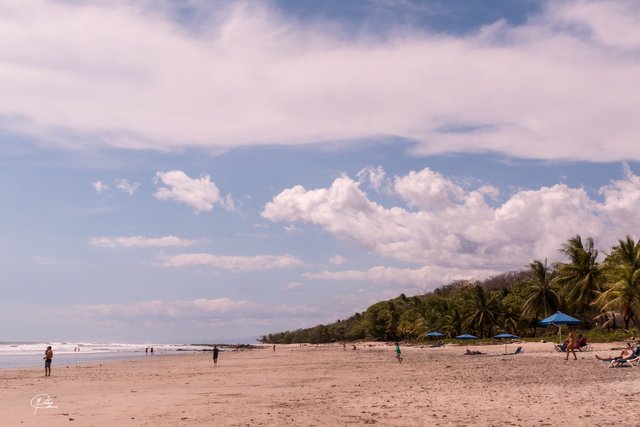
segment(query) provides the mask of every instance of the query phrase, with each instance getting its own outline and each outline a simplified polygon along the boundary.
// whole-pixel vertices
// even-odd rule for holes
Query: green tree
[[[551,279],[552,275],[547,265],[547,261],[534,260],[529,266],[533,277],[529,282],[529,287],[526,299],[523,304],[522,311],[523,318],[529,318],[534,320],[536,325],[541,316],[546,316],[556,311],[560,304],[559,296],[552,286]]]
[[[569,257],[570,263],[557,263],[556,268],[558,273],[554,280],[561,288],[565,289],[566,300],[569,306],[581,314],[588,310],[592,304],[597,298],[601,290],[601,285],[603,277],[602,270],[597,260],[598,252],[594,247],[593,239],[589,237],[583,242],[579,234],[569,239],[567,243],[563,245],[560,251]]]
[[[497,298],[489,292],[486,292],[481,285],[474,286],[471,298],[468,302],[465,325],[468,328],[479,331],[480,338],[487,336],[491,336],[493,327],[496,323],[496,319],[499,314],[499,304]]]
[[[636,242],[629,236],[624,240],[620,240],[618,245],[613,248],[610,255],[605,259],[604,266],[607,285],[596,301],[603,311],[614,310],[620,311],[626,330],[632,320],[637,325],[637,316],[640,312],[640,241]]]

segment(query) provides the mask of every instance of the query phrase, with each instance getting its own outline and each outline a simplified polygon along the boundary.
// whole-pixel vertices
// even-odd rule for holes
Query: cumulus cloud
[[[141,184],[133,182],[129,182],[129,180],[125,179],[120,179],[116,181],[116,188],[130,195],[133,195],[138,189],[140,185]]]
[[[391,259],[430,267],[422,270],[398,270],[378,268],[365,272],[335,272],[313,277],[378,277],[383,280],[411,281],[426,277],[433,267],[469,271],[470,276],[481,277],[508,269],[520,268],[535,258],[553,258],[558,255],[558,248],[570,237],[578,233],[593,237],[600,247],[607,248],[621,238],[640,227],[640,179],[627,166],[624,179],[613,181],[599,190],[600,200],[593,198],[582,188],[572,188],[564,184],[518,191],[499,206],[490,206],[484,198],[496,192],[483,186],[479,189],[461,187],[448,178],[427,169],[396,178],[395,190],[406,205],[386,207],[370,200],[357,182],[346,176],[336,179],[330,187],[310,190],[297,186],[284,190],[265,206],[261,216],[273,221],[298,222],[317,225],[338,239],[351,241],[374,253]]]
[[[154,195],[158,200],[172,200],[186,204],[194,209],[194,213],[207,212],[212,210],[213,206],[217,203],[223,206],[233,208],[233,203],[229,206],[226,199],[222,198],[218,188],[208,175],[204,175],[199,178],[192,179],[182,171],[175,170],[167,172],[157,172],[155,178],[156,182],[167,186],[165,187],[160,187]]]
[[[101,181],[94,181],[96,182],[92,182],[92,185],[95,190],[97,193],[101,193],[106,191],[109,189],[108,185],[104,183]]]
[[[468,35],[437,34],[408,26],[381,36],[365,32],[346,38],[333,26],[294,20],[264,5],[240,2],[225,7],[201,5],[194,12],[198,25],[167,12],[170,8],[145,8],[146,2],[68,2],[36,0],[2,2],[0,9],[0,90],[5,101],[0,106],[0,131],[29,135],[42,142],[70,148],[96,144],[128,149],[176,150],[187,146],[219,149],[258,144],[303,144],[326,140],[343,141],[388,135],[416,141],[415,154],[494,151],[521,158],[610,160],[640,159],[640,123],[634,115],[640,108],[637,77],[640,73],[640,4],[632,0],[546,2],[541,13],[516,26],[499,21]],[[200,211],[210,210],[210,201],[193,208]]]
[[[299,259],[290,255],[281,255],[277,256],[267,255],[245,256],[221,256],[204,253],[185,253],[177,255],[162,257],[160,265],[166,267],[208,266],[234,272],[239,272],[300,267],[306,265]]]
[[[357,177],[359,182],[368,182],[371,187],[377,191],[381,191],[384,187],[387,179],[386,174],[382,166],[370,166],[365,168],[364,168],[357,173]]]
[[[105,237],[93,237],[89,240],[91,245],[99,247],[113,248],[124,247],[128,248],[135,247],[188,247],[199,243],[195,240],[182,239],[172,235],[162,237],[150,238],[137,235],[138,236]]]
[[[450,208],[456,203],[461,201],[465,194],[464,189],[450,180],[445,178],[440,174],[429,169],[424,169],[418,172],[411,171],[407,176],[401,177],[396,177],[394,186],[395,192],[403,198],[410,207],[415,207],[425,211],[436,210],[444,210]]]

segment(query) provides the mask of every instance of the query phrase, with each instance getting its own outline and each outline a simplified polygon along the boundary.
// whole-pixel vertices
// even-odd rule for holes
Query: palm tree
[[[609,288],[601,294],[596,302],[601,306],[603,311],[614,309],[620,311],[625,325],[625,329],[629,329],[629,323],[632,321],[637,324],[637,316],[640,312],[640,268],[634,271],[630,268],[625,268],[618,272],[616,282],[611,284]]]
[[[554,282],[562,287],[566,288],[566,297],[569,304],[575,306],[578,313],[583,313],[588,309],[598,296],[601,289],[601,284],[603,276],[601,268],[597,261],[598,252],[594,247],[593,239],[589,237],[583,244],[580,234],[569,239],[567,243],[563,245],[560,251],[569,257],[570,263],[557,263],[556,267],[558,274]]]
[[[640,241],[636,242],[629,236],[624,240],[620,240],[618,245],[613,248],[611,253],[605,260],[605,275],[607,283],[606,290],[603,291],[595,302],[603,311],[610,310],[619,310],[627,330],[631,321],[637,324],[637,317],[640,312]]]
[[[477,285],[473,289],[473,296],[469,303],[466,319],[466,326],[474,329],[477,327],[480,333],[480,338],[484,338],[486,330],[488,336],[491,336],[492,329],[496,322],[499,306],[497,298],[484,290],[483,286]]]
[[[529,284],[529,289],[526,299],[523,304],[522,316],[525,318],[532,318],[537,322],[541,316],[546,316],[556,311],[560,304],[559,296],[553,288],[551,282],[551,275],[545,258],[544,264],[539,260],[535,260],[529,265],[533,278]]]

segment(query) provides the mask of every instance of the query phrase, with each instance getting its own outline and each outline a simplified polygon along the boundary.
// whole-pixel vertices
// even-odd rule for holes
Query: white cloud
[[[214,204],[218,203],[222,205],[226,205],[225,200],[221,198],[218,188],[210,179],[209,175],[204,175],[199,178],[193,179],[181,171],[175,170],[173,171],[156,173],[156,181],[168,187],[160,187],[154,195],[158,200],[172,200],[186,204],[193,208],[195,213],[208,212],[212,210]]]
[[[283,227],[287,235],[293,235],[300,234],[302,231],[302,229],[294,224],[288,224]]]
[[[132,183],[130,182],[126,179],[120,179],[118,180],[117,181],[116,188],[131,195],[133,195],[138,189],[140,185],[139,183]]]
[[[46,256],[36,256],[35,255],[34,260],[37,264],[44,265],[56,265],[56,262],[52,260],[52,259]]]
[[[481,270],[493,274],[497,271],[522,267],[535,258],[558,259],[560,246],[570,237],[578,233],[593,237],[599,247],[608,248],[620,238],[640,228],[640,179],[627,168],[625,178],[600,188],[601,201],[594,199],[582,188],[572,188],[562,184],[531,190],[519,190],[499,206],[492,207],[485,201],[484,194],[491,194],[486,185],[477,190],[466,190],[444,177],[427,169],[396,178],[396,190],[408,206],[385,207],[370,200],[356,181],[344,176],[336,179],[329,188],[310,190],[297,186],[284,190],[265,206],[262,216],[273,221],[299,222],[318,225],[337,239],[351,241],[374,253],[388,258],[424,266],[472,271],[473,276],[482,277]],[[366,274],[397,276],[401,282],[408,272],[377,269]],[[425,274],[430,270],[416,270],[413,275]]]
[[[384,189],[387,181],[386,173],[382,166],[369,166],[359,171],[356,176],[359,182],[368,182],[376,191],[380,191]]]
[[[104,237],[92,237],[90,240],[90,244],[94,246],[111,248],[124,247],[187,247],[192,246],[198,243],[196,240],[189,240],[170,235],[161,237],[151,238],[141,236]]]
[[[330,263],[336,265],[342,265],[346,263],[347,262],[346,258],[340,255],[333,255],[329,260]]]
[[[119,304],[103,304],[74,306],[73,310],[74,314],[83,317],[94,317],[105,321],[111,319],[124,321],[134,319],[175,321],[197,319],[210,321],[215,320],[222,320],[241,319],[247,321],[258,321],[263,319],[284,318],[300,318],[317,316],[320,311],[317,307],[309,306],[271,305],[257,303],[246,300],[232,300],[228,298],[209,299],[202,298],[194,300],[178,301],[164,301],[158,300]]]
[[[395,190],[407,203],[411,207],[419,208],[426,211],[443,210],[450,208],[457,202],[462,200],[465,192],[463,188],[454,183],[450,180],[445,178],[440,174],[429,169],[424,169],[418,172],[411,171],[407,176],[395,178]]]
[[[287,284],[286,289],[286,290],[291,291],[301,291],[304,287],[304,285],[302,283],[298,282],[291,282]]]
[[[2,2],[0,9],[0,90],[5,101],[0,106],[1,130],[34,136],[43,142],[70,148],[96,144],[129,149],[178,150],[186,146],[218,149],[257,144],[303,144],[320,141],[357,139],[387,135],[418,141],[415,153],[428,154],[450,151],[495,151],[518,157],[604,161],[640,158],[640,123],[634,115],[640,108],[637,77],[640,73],[640,3],[632,0],[546,2],[543,13],[516,27],[500,21],[473,34],[457,35],[435,34],[405,27],[384,38],[364,32],[358,37],[345,38],[332,26],[293,21],[255,3],[238,2],[226,7],[202,5],[196,13],[200,25],[181,24],[162,7],[145,8],[146,2],[101,2],[87,3],[36,0]],[[196,207],[197,211],[211,210],[210,201]]]
[[[177,255],[162,257],[160,264],[161,266],[170,267],[207,266],[237,272],[300,267],[306,265],[299,259],[289,255],[281,255],[277,256],[267,255],[245,256],[220,256],[203,253],[185,253]]]
[[[456,280],[483,280],[500,272],[496,270],[456,268],[441,268],[433,266],[424,267],[417,269],[386,267],[382,265],[365,270],[324,271],[319,273],[303,273],[304,277],[314,279],[345,281],[363,281],[374,284],[395,285],[407,289],[433,289]]]
[[[109,189],[108,185],[104,183],[101,181],[96,181],[91,183],[97,193],[101,193],[106,191]]]

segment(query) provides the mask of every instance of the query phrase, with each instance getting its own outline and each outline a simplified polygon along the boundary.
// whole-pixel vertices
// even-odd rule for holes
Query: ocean
[[[75,364],[90,363],[116,360],[121,359],[132,359],[152,356],[144,351],[148,347],[154,347],[154,356],[165,354],[180,354],[178,352],[190,352],[208,350],[212,348],[207,345],[175,344],[142,344],[120,343],[96,343],[84,342],[78,343],[56,342],[47,343],[39,342],[0,342],[0,369],[7,368],[20,368],[44,366],[43,360],[45,349],[50,345],[54,353],[53,366],[63,366]]]

